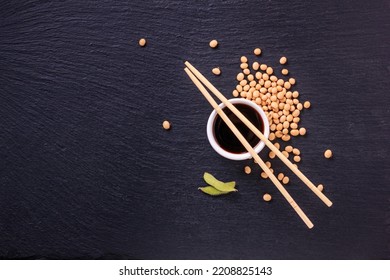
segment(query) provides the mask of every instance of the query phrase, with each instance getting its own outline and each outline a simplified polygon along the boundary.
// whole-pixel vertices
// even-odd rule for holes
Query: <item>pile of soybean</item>
[[[237,84],[232,93],[233,97],[244,98],[253,102],[260,106],[266,114],[268,118],[270,126],[270,131],[269,140],[288,158],[294,162],[297,167],[297,163],[301,162],[301,151],[297,148],[287,144],[283,149],[277,141],[279,139],[285,142],[289,141],[293,137],[304,136],[306,133],[306,129],[300,125],[301,117],[301,113],[304,109],[308,109],[312,106],[309,101],[300,102],[300,93],[293,88],[296,84],[296,79],[292,77],[288,77],[289,71],[285,66],[287,63],[287,57],[280,57],[279,63],[285,67],[278,73],[270,66],[259,61],[249,62],[247,56],[242,56],[240,60],[240,65],[241,71],[236,75]],[[284,184],[288,184],[291,180],[282,173],[278,173],[277,178]],[[262,53],[260,48],[255,48],[254,53],[258,58]],[[247,174],[251,174],[251,167],[245,166],[243,171]],[[271,151],[268,155],[270,160],[275,158],[275,154]],[[266,165],[274,172],[271,162],[267,160]],[[265,179],[269,177],[263,171],[260,176]],[[323,185],[319,185],[319,189],[323,191]],[[266,202],[271,199],[267,196]],[[332,156],[324,156],[328,158]]]
[[[301,111],[305,108],[310,108],[310,102],[308,101],[301,103],[299,99],[299,92],[292,89],[296,82],[295,78],[284,79],[276,76],[273,68],[265,64],[261,64],[255,60],[249,68],[249,62],[246,56],[242,56],[240,67],[242,71],[238,73],[236,78],[238,83],[232,93],[234,97],[241,97],[252,101],[259,105],[267,115],[270,123],[270,128],[271,132],[269,138],[272,142],[276,138],[280,138],[284,141],[289,141],[291,136],[306,135],[306,129],[299,126]],[[285,56],[280,59],[280,64],[286,64],[287,60]],[[288,75],[288,69],[283,69],[281,73]]]

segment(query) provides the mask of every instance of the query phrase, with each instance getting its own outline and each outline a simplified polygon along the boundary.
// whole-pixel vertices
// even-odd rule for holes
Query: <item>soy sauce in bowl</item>
[[[231,153],[240,154],[247,152],[245,148],[218,114],[215,119],[213,132],[216,140],[219,146],[226,151]],[[223,110],[225,113],[249,143],[254,148],[261,140],[228,108],[226,106]],[[262,118],[258,112],[252,107],[245,104],[235,104],[235,107],[256,127],[264,134],[264,124]]]

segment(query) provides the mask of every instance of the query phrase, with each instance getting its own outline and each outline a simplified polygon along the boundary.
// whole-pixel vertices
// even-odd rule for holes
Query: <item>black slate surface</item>
[[[387,1],[236,1],[0,1],[0,257],[5,259],[48,258],[197,259],[386,259],[390,258],[389,133],[389,6]],[[269,181],[259,179],[259,169],[249,161],[235,162],[222,158],[213,151],[206,138],[205,125],[211,109],[183,72],[183,60],[189,60],[229,97],[235,85],[235,76],[239,70],[239,56],[246,55],[253,61],[252,50],[261,46],[263,54],[260,60],[279,69],[278,58],[283,55],[288,57],[290,74],[297,79],[302,100],[310,100],[313,107],[302,115],[302,125],[308,129],[308,136],[295,139],[294,144],[302,150],[303,158],[300,168],[314,183],[324,183],[326,193],[335,205],[329,209],[293,175],[288,189],[315,224],[313,230],[308,230]],[[202,175],[206,170],[223,180],[237,180],[240,193],[213,199],[200,193],[196,187],[203,185]],[[172,121],[172,130],[167,132],[160,127],[164,118]],[[257,171],[247,177],[241,169],[248,163]],[[325,160],[322,155],[327,147],[334,151],[333,160]],[[214,77],[210,71],[215,65],[222,68],[222,76]],[[271,204],[262,201],[263,192],[271,193],[274,199]],[[209,48],[208,42],[215,38],[221,43],[217,50]],[[147,38],[148,46],[140,49],[138,41],[142,36]],[[285,170],[281,163],[275,163],[275,169]]]

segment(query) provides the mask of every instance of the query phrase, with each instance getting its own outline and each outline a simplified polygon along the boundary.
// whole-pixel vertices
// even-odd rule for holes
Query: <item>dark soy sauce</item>
[[[238,154],[247,152],[245,148],[222,119],[219,115],[217,115],[214,124],[214,134],[217,142],[222,148],[228,152]],[[260,142],[260,139],[243,123],[239,119],[229,108],[225,107],[223,110],[224,112],[238,129],[253,148]],[[253,108],[247,105],[243,104],[235,104],[234,106],[256,127],[264,134],[264,126],[263,121],[259,113]]]

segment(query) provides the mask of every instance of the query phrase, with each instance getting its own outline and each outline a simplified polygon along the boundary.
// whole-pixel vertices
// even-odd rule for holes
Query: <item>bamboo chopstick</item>
[[[292,207],[307,226],[309,229],[313,228],[313,224],[303,211],[294,200],[288,192],[283,186],[258,155],[252,147],[235,126],[223,111],[205,88],[189,69],[185,67],[185,71],[193,82],[198,88],[204,96],[232,131],[242,144],[268,176],[285,198]]]
[[[232,104],[228,101],[226,97],[213,86],[198,70],[187,61],[186,60],[185,64],[198,79],[215,95],[221,100],[223,104],[229,108],[246,126],[269,147],[290,169],[292,171],[329,207],[331,207],[333,203],[320,191],[318,189],[311,181],[280,152],[261,132]]]

